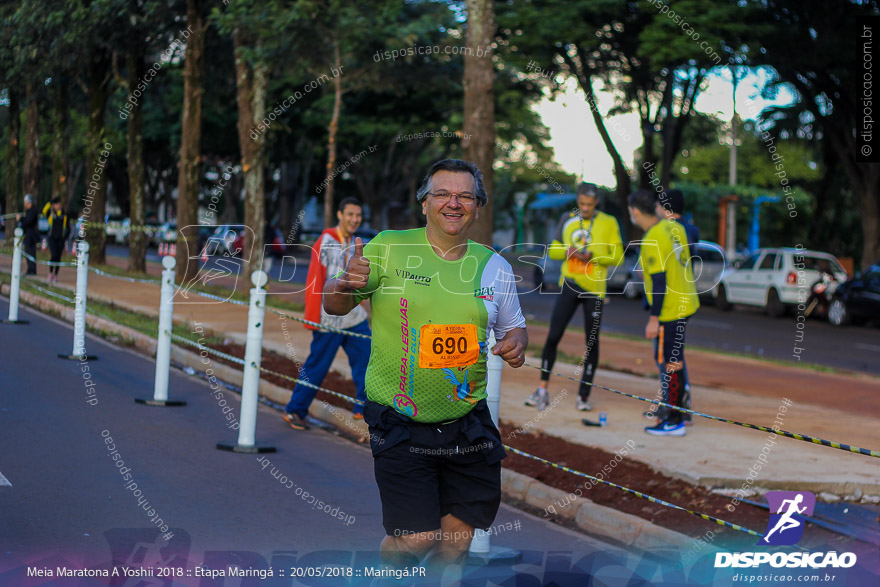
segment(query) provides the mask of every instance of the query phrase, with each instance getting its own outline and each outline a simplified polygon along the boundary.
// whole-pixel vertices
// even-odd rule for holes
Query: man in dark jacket
[[[62,210],[61,201],[60,197],[54,197],[43,209],[42,214],[47,217],[49,226],[48,237],[48,243],[51,256],[50,261],[54,263],[60,263],[64,249],[64,244],[70,232],[70,227],[67,215]],[[59,265],[50,265],[48,282],[57,282],[57,278],[59,269]]]
[[[22,214],[18,214],[16,218],[24,232],[23,238],[24,252],[28,255],[26,275],[36,275],[36,262],[33,260],[36,256],[36,245],[39,240],[38,225],[38,211],[33,201],[33,197],[28,193],[24,198],[24,205],[25,211],[22,219]]]

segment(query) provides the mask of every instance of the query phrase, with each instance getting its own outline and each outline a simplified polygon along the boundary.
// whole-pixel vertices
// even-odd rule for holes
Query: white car
[[[722,310],[730,309],[732,304],[742,304],[763,307],[769,316],[778,317],[784,314],[787,308],[804,301],[809,297],[811,286],[820,279],[822,273],[832,273],[839,282],[847,280],[847,273],[833,255],[801,248],[767,248],[757,250],[735,267],[725,271],[715,292],[717,307]]]

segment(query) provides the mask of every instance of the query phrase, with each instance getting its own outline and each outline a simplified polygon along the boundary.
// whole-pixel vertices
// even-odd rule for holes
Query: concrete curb
[[[699,541],[677,532],[661,527],[639,517],[597,504],[584,497],[570,500],[574,496],[522,474],[502,468],[502,493],[513,499],[523,501],[532,506],[544,510],[553,505],[557,514],[572,521],[585,533],[600,536],[643,551],[677,548],[683,551]],[[313,402],[309,410],[310,415],[318,420],[332,424],[344,435],[363,443],[369,438],[368,428],[363,420],[353,420],[351,411],[322,402]],[[209,353],[206,357],[197,353],[172,344],[171,360],[199,371],[211,368],[217,379],[233,385],[240,385],[243,373],[231,366],[214,361]],[[157,340],[138,331],[87,313],[87,326],[119,336],[127,345],[150,357],[155,357]],[[73,321],[75,310],[26,291],[20,291],[21,301],[46,313],[58,316],[69,322]],[[277,404],[285,405],[289,401],[291,390],[261,379],[258,394]],[[8,286],[3,284],[0,293],[8,296]],[[556,508],[559,502],[569,502],[564,506]],[[569,507],[579,500],[581,504],[576,507]]]
[[[683,551],[691,547],[698,539],[664,528],[639,517],[597,504],[584,497],[579,497],[549,486],[523,474],[502,468],[502,490],[505,495],[546,511],[548,507],[553,506],[557,515],[574,522],[580,529],[589,534],[601,536],[643,551],[676,548]],[[558,507],[557,503],[571,502],[562,507]],[[570,507],[579,501],[580,505]],[[577,500],[569,500],[573,496]]]

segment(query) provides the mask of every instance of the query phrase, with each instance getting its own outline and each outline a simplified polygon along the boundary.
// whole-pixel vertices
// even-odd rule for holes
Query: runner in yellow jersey
[[[589,399],[592,384],[599,361],[599,335],[604,299],[607,287],[608,268],[620,265],[623,259],[623,247],[619,224],[614,217],[598,210],[599,194],[595,184],[583,183],[578,186],[575,210],[565,213],[561,219],[548,252],[550,259],[563,260],[559,292],[556,297],[547,338],[542,353],[542,369],[539,387],[525,402],[528,406],[537,406],[539,410],[545,409],[549,401],[548,384],[551,371],[555,363],[558,345],[572,317],[579,306],[583,309],[586,345],[582,363],[578,368],[583,368],[576,406],[577,410],[588,411],[592,409]]]
[[[665,373],[661,374],[661,389],[668,391],[667,404],[684,408],[684,379],[682,370],[684,355],[685,332],[688,318],[699,309],[699,302],[695,287],[686,232],[683,226],[673,219],[662,220],[655,214],[656,198],[653,191],[639,190],[628,196],[628,207],[631,221],[645,231],[640,250],[639,262],[642,269],[646,296],[650,310],[650,317],[645,330],[646,338],[654,340],[656,361],[665,367]],[[666,419],[653,426],[645,428],[645,432],[652,435],[675,436],[685,436],[685,428],[681,412],[673,410]]]

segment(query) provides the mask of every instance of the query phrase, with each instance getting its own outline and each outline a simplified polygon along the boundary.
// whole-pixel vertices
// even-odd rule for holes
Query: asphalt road
[[[271,407],[260,405],[256,440],[277,446],[279,452],[265,456],[271,463],[265,469],[256,456],[217,451],[216,442],[236,439],[207,383],[172,369],[169,396],[187,400],[185,408],[156,408],[135,404],[133,398],[152,394],[154,362],[90,336],[85,349],[99,358],[84,364],[55,357],[70,348],[71,326],[23,308],[21,317],[30,320],[30,325],[0,325],[2,380],[0,387],[0,565],[0,585],[32,584],[23,578],[26,567],[130,565],[134,567],[178,566],[190,573],[198,564],[221,569],[231,564],[279,569],[332,563],[355,568],[378,566],[375,550],[384,534],[369,450],[325,431],[292,432]],[[645,562],[609,545],[552,524],[503,504],[495,523],[511,530],[493,537],[493,544],[523,551],[522,565],[467,570],[475,578],[481,573],[503,579],[521,573],[547,584],[548,577],[570,577],[557,584],[584,584],[587,574],[633,576],[621,564],[631,569]],[[298,487],[335,508],[329,514],[313,507],[295,493]],[[239,412],[239,396],[226,390],[223,398]],[[95,394],[88,396],[84,372],[86,366]],[[9,301],[0,297],[0,314],[7,315]],[[163,584],[158,578],[130,585]],[[304,584],[371,584],[319,581]],[[118,468],[111,450],[116,450],[124,468]],[[199,584],[195,578],[186,578],[178,584]],[[276,585],[301,584],[288,578]],[[238,583],[200,583],[204,585],[234,585]],[[132,475],[128,484],[119,471]],[[166,542],[162,532],[174,534]]]
[[[810,363],[880,376],[880,329],[873,325],[838,328],[820,319],[807,319],[802,342],[796,342],[797,331],[795,318],[792,314],[776,319],[767,317],[761,309],[738,305],[729,312],[718,311],[710,302],[704,301],[700,310],[689,322],[687,337],[688,344],[719,350],[797,363],[795,346],[800,348],[800,363]],[[646,319],[641,300],[630,300],[619,294],[611,293],[603,313],[603,329],[607,332],[643,337]],[[528,320],[538,320],[549,323],[557,292],[536,292],[531,282],[527,280],[519,285],[521,305]],[[275,259],[269,271],[271,279],[300,283],[305,283],[308,269],[308,260],[286,258],[282,263]],[[217,268],[219,263],[223,263],[239,272],[240,260],[212,256],[207,264],[208,268]],[[127,256],[127,248],[110,244],[108,254],[122,257]],[[583,314],[579,308],[571,323],[583,328]],[[158,261],[158,255],[154,249],[149,249],[148,259]]]

